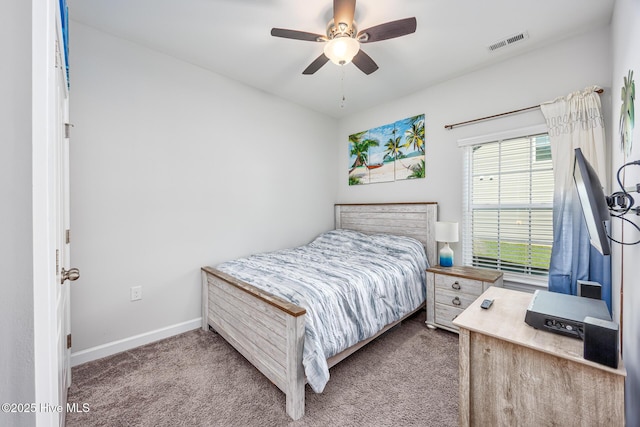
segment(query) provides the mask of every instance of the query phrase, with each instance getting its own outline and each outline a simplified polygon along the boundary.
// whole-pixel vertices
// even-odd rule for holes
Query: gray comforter
[[[322,392],[330,377],[326,359],[363,340],[371,337],[388,324],[394,322],[421,305],[425,300],[425,270],[428,264],[422,243],[412,238],[389,235],[369,235],[349,230],[333,230],[322,234],[309,244],[297,248],[256,255],[223,263],[216,267],[222,271],[306,309],[305,336],[303,363],[307,380],[313,390],[318,393]]]

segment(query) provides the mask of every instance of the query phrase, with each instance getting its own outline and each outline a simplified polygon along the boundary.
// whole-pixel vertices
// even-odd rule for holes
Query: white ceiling
[[[381,68],[367,76],[350,63],[341,67],[329,62],[313,75],[301,75],[302,71],[322,52],[323,44],[272,37],[270,33],[272,26],[323,34],[332,16],[332,0],[68,0],[70,19],[183,60],[275,95],[334,117],[353,113],[505,59],[608,24],[611,18],[614,0],[358,0],[355,19],[360,29],[399,19],[416,16],[418,25],[415,33],[399,38],[361,45]],[[493,52],[486,49],[492,42],[525,30],[530,35],[527,40]],[[73,49],[73,21],[71,27],[71,49]],[[341,107],[343,93],[347,99]]]

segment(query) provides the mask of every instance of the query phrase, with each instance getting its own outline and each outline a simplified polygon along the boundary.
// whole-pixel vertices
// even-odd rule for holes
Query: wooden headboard
[[[420,203],[387,203],[365,204],[335,204],[335,228],[351,229],[369,234],[380,233],[387,233],[412,237],[420,241],[424,244],[430,267],[437,265],[437,243],[435,239],[435,225],[437,218],[437,202],[424,202]]]

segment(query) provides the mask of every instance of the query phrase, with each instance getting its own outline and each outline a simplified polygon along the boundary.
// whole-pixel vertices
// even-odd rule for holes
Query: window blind
[[[464,264],[501,270],[507,272],[532,276],[547,276],[553,239],[552,220],[553,191],[554,187],[549,137],[545,132],[538,134],[465,145],[463,191],[463,256]]]

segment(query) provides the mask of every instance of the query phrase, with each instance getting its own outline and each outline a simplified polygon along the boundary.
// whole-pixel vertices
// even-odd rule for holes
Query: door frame
[[[32,180],[33,262],[33,304],[35,403],[58,405],[58,360],[56,332],[57,324],[56,301],[56,257],[55,253],[56,231],[54,204],[54,189],[55,181],[53,177],[55,155],[52,141],[55,137],[56,97],[56,63],[55,52],[57,17],[60,5],[58,0],[32,0]],[[55,411],[37,411],[36,416],[36,426],[59,426],[61,418],[60,414]]]

